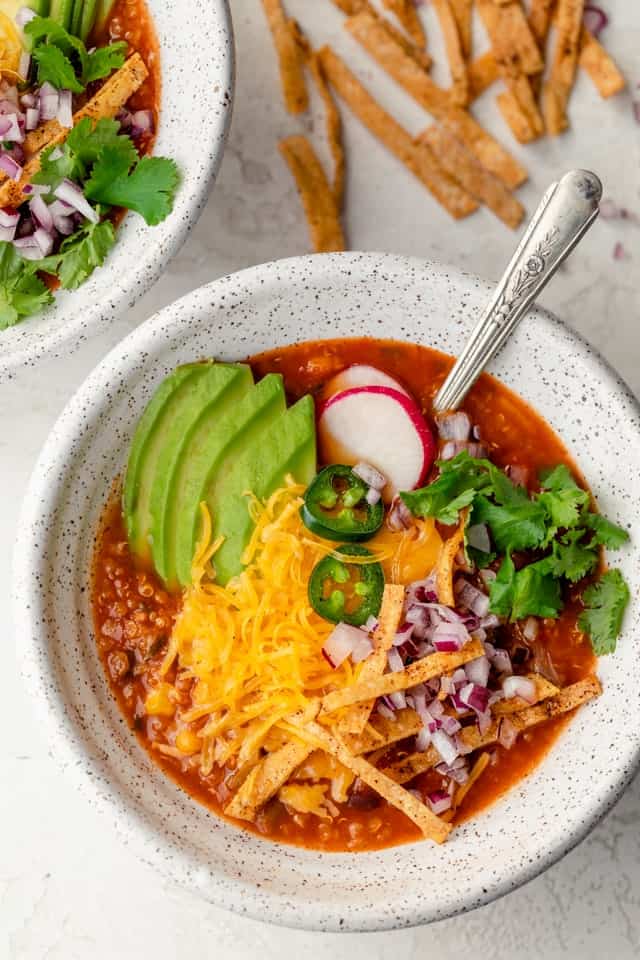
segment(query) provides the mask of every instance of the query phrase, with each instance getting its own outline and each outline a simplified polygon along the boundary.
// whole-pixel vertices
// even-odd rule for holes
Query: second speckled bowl
[[[322,930],[380,930],[434,921],[488,902],[534,877],[580,841],[617,799],[637,768],[640,745],[640,626],[639,622],[640,544],[640,421],[637,403],[598,355],[564,325],[542,310],[531,313],[492,367],[498,376],[533,404],[559,433],[574,454],[606,515],[630,528],[633,545],[619,559],[634,596],[616,656],[599,661],[604,696],[581,710],[537,770],[487,811],[458,829],[443,847],[423,842],[365,854],[332,855],[277,845],[230,826],[185,795],[154,766],[125,725],[107,687],[95,649],[88,598],[89,566],[97,520],[114,476],[123,470],[134,426],[155,387],[177,364],[207,356],[236,361],[263,349],[303,339],[367,334],[423,342],[456,355],[487,298],[488,287],[476,279],[431,263],[380,255],[347,254],[289,260],[256,267],[197,290],[139,327],[103,361],[69,403],[46,444],[28,489],[15,556],[15,615],[18,645],[33,705],[42,708],[51,754],[59,759],[72,783],[105,812],[141,858],[216,904],[271,922]]]

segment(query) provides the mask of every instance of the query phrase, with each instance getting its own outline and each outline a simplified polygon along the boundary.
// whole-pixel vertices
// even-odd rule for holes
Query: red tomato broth
[[[147,692],[155,685],[171,624],[180,607],[179,598],[168,595],[153,573],[138,569],[129,552],[118,497],[114,495],[106,509],[96,551],[93,575],[93,610],[98,649],[112,690],[138,739],[164,771],[195,799],[221,815],[232,794],[224,779],[230,770],[215,768],[209,776],[201,776],[197,764],[164,755],[156,749],[159,744],[172,744],[171,719],[145,716],[144,705]],[[282,373],[291,400],[310,392],[317,394],[332,375],[356,361],[378,367],[401,381],[414,396],[428,417],[431,401],[454,360],[430,347],[364,338],[305,343],[267,352],[249,360],[258,379],[270,372]],[[253,822],[232,821],[242,827],[270,839],[328,851],[370,850],[421,839],[418,828],[400,812],[366,788],[345,804],[338,804],[339,814],[332,822],[309,814],[292,813],[274,798]],[[503,466],[516,463],[529,469],[532,480],[542,467],[565,463],[580,476],[560,439],[531,407],[492,377],[483,374],[464,406],[479,428],[495,462]],[[535,769],[571,718],[563,715],[521,734],[511,751],[497,745],[489,749],[491,762],[459,808],[453,823],[460,823],[483,810]],[[540,637],[563,686],[592,674],[596,662],[589,643],[576,628],[580,602],[571,596],[559,620],[542,622]],[[444,779],[432,771],[417,778],[413,786],[430,790],[441,788]],[[413,749],[409,743],[390,748],[390,755],[399,756]],[[180,690],[181,705],[189,705],[189,689]],[[123,654],[129,667],[125,675],[119,673]]]

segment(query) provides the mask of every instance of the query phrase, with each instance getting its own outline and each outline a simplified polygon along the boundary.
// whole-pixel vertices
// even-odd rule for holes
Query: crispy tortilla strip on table
[[[359,684],[379,679],[383,675],[387,665],[387,652],[391,648],[401,620],[403,610],[405,591],[403,586],[387,584],[384,589],[383,599],[378,618],[378,627],[374,633],[375,649],[363,663],[358,679]],[[368,721],[375,703],[375,698],[368,702],[355,704],[338,722],[338,733],[343,734],[361,734]]]
[[[451,77],[450,95],[452,102],[460,106],[466,106],[469,102],[469,83],[465,58],[463,51],[457,22],[449,0],[432,0],[432,4],[438,17],[444,41]]]
[[[550,73],[543,90],[543,106],[547,130],[552,136],[560,135],[568,126],[566,111],[573,85],[577,66],[584,8],[584,0],[558,0],[557,14],[555,22],[556,28],[555,48]]]
[[[471,102],[479,97],[490,87],[497,81],[499,77],[498,66],[492,51],[488,50],[469,64],[468,68],[468,72],[470,95]]]
[[[423,132],[419,139],[427,143],[442,165],[470,194],[483,203],[500,219],[508,226],[514,229],[519,225],[525,213],[524,207],[506,188],[503,183],[483,168],[470,151],[447,130],[442,127],[432,126]]]
[[[598,678],[593,676],[562,689],[557,695],[537,705],[528,707],[517,713],[509,715],[508,720],[520,733],[549,719],[566,713],[600,695],[602,688]],[[432,745],[422,753],[417,752],[384,768],[386,775],[399,783],[405,783],[439,763],[442,759]],[[458,735],[471,751],[495,744],[498,739],[502,717],[493,722],[486,734],[480,734],[476,725],[464,728]]]
[[[416,661],[402,671],[385,673],[382,677],[363,682],[359,682],[326,695],[322,699],[322,714],[327,714],[346,706],[404,690],[454,670],[472,660],[484,655],[484,647],[480,641],[472,640],[466,644],[462,650],[452,653],[434,653]]]
[[[588,74],[601,97],[608,98],[624,90],[626,85],[625,79],[615,62],[595,37],[583,27],[581,37],[581,48],[579,60],[579,65]]]
[[[239,819],[254,820],[257,812],[286,782],[297,767],[306,760],[311,750],[308,744],[300,740],[292,739],[288,743],[265,757],[253,768],[239,789],[225,809],[226,815]]]
[[[379,105],[335,53],[327,46],[319,52],[326,76],[333,87],[366,127],[422,182],[455,219],[469,215],[477,209],[477,202],[452,179],[439,165],[427,147],[415,143],[409,133]],[[425,73],[408,57],[404,57],[420,74],[429,79]],[[380,27],[382,35],[388,39],[388,34]]]
[[[415,5],[412,0],[382,0],[382,4],[384,8],[394,14],[413,41],[420,48],[426,47],[426,35],[422,23]]]
[[[543,68],[543,61],[520,4],[515,2],[499,7],[491,0],[478,0],[478,9],[489,37],[499,73],[507,85],[511,96],[506,99],[510,106],[505,110],[505,97],[499,98],[499,105],[516,138],[521,142],[529,142],[544,133],[544,125],[528,75],[539,73]]]
[[[469,511],[466,507],[460,514],[458,526],[455,532],[442,543],[436,569],[436,591],[438,598],[438,602],[450,607],[455,607],[455,599],[453,585],[453,580],[456,556],[463,544],[466,524]]]
[[[471,55],[472,43],[472,14],[473,0],[449,0],[450,6],[457,25],[461,48],[465,60],[469,60]]]
[[[305,136],[294,135],[284,139],[279,143],[279,148],[295,180],[302,202],[309,227],[313,247],[316,252],[341,251],[345,249],[345,239],[340,221],[336,199],[319,160],[311,144]]]
[[[528,15],[528,20],[529,26],[539,48],[543,50],[550,29],[553,10],[556,0],[531,0],[531,4]]]
[[[278,58],[282,89],[286,110],[293,115],[304,112],[308,107],[308,94],[305,81],[303,62],[292,25],[287,17],[280,0],[261,0]]]
[[[148,70],[140,55],[136,53],[130,57],[120,70],[107,80],[95,96],[73,116],[74,126],[86,117],[96,120],[115,116],[142,84],[148,75]],[[35,154],[24,166],[23,173],[19,181],[9,181],[0,186],[0,207],[16,207],[25,201],[24,188],[40,169],[40,154]],[[48,132],[54,134],[42,147],[51,147],[63,144],[70,132],[71,128],[63,128],[55,121],[51,121],[52,126],[48,127]],[[33,140],[32,145],[40,141]]]
[[[326,134],[334,166],[334,170],[332,188],[339,213],[343,207],[346,168],[341,116],[325,76],[319,56],[314,52],[308,62],[317,87],[324,104],[326,121]]]
[[[379,771],[363,757],[354,756],[338,738],[333,736],[322,726],[315,722],[305,723],[303,719],[299,719],[292,725],[297,726],[300,737],[308,738],[309,742],[333,756],[344,766],[351,771],[389,803],[399,809],[419,827],[425,837],[439,843],[443,843],[451,830],[450,826],[433,813],[429,808],[408,791]]]
[[[353,36],[390,76],[410,94],[425,109],[467,146],[484,166],[512,189],[527,180],[527,172],[491,135],[487,133],[467,111],[452,104],[447,92],[435,84],[430,78],[386,31],[377,18],[364,11],[346,21],[346,26]]]

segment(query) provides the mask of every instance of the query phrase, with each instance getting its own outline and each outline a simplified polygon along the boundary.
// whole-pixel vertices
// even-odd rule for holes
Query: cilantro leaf
[[[53,146],[45,149],[41,155],[39,171],[32,176],[32,182],[39,185],[48,186],[53,192],[65,178],[73,179],[75,168],[75,161],[66,144],[60,147]]]
[[[101,119],[94,124],[90,118],[83,118],[70,132],[65,144],[44,149],[41,159],[40,170],[32,178],[34,183],[48,185],[53,192],[65,178],[81,183],[86,180],[105,147],[109,147],[120,153],[130,166],[139,158],[132,140],[128,136],[119,134],[120,127],[116,120],[107,118]]]
[[[432,517],[446,525],[457,524],[459,512],[473,502],[478,491],[489,489],[490,480],[484,461],[474,460],[466,451],[449,461],[443,461],[438,464],[441,473],[437,480],[426,487],[414,491],[402,492],[400,496],[405,504],[416,517]]]
[[[545,506],[548,512],[551,522],[546,539],[549,543],[559,529],[570,529],[578,523],[580,518],[580,512],[589,502],[589,494],[577,484],[567,465],[562,464],[542,474],[541,479],[543,491],[538,498]]]
[[[78,231],[64,240],[58,253],[39,261],[35,265],[36,269],[57,275],[63,288],[68,289],[75,289],[83,283],[97,267],[102,265],[116,240],[115,230],[111,221],[105,220],[97,224],[87,223]]]
[[[563,577],[573,583],[580,581],[597,567],[599,559],[599,553],[597,547],[593,542],[586,544],[578,542],[583,535],[583,530],[573,531],[558,541],[554,541],[551,554],[548,558],[548,566],[553,575],[559,578]]]
[[[32,264],[22,258],[11,243],[0,242],[0,329],[5,329],[18,323],[22,317],[38,312],[41,308],[52,302],[53,296],[46,286],[34,273]]]
[[[103,204],[125,207],[141,214],[149,225],[157,225],[170,213],[179,178],[175,162],[167,158],[145,157],[139,160],[131,172],[129,158],[113,147],[104,147],[85,188],[85,193],[88,198]]]
[[[547,528],[547,514],[543,504],[536,500],[530,500],[526,494],[521,498],[515,499],[510,503],[501,505],[493,503],[486,497],[481,495],[476,498],[473,515],[473,523],[486,523],[491,531],[492,538],[500,552],[530,549],[540,546],[545,539]]]
[[[618,549],[629,540],[629,533],[621,527],[608,520],[603,516],[589,511],[584,511],[581,518],[582,524],[592,531],[594,535],[591,542],[595,544],[599,544],[611,549]]]
[[[74,67],[70,60],[58,47],[51,44],[40,44],[33,50],[33,57],[38,65],[38,83],[48,82],[58,89],[67,89],[77,93],[82,93],[86,87],[77,79]]]
[[[87,55],[87,61],[83,71],[82,81],[85,85],[102,78],[109,76],[113,71],[122,67],[124,63],[128,45],[123,41],[119,41],[108,46],[96,49]]]
[[[619,570],[613,569],[608,571],[594,584],[583,593],[585,608],[578,621],[579,627],[590,637],[594,653],[599,656],[614,652],[626,608],[630,598],[629,588]]]
[[[510,554],[506,555],[490,588],[490,611],[500,616],[507,617],[512,621],[520,620],[528,616],[535,616],[555,618],[563,607],[559,581],[550,573],[545,559],[528,565],[517,572]]]

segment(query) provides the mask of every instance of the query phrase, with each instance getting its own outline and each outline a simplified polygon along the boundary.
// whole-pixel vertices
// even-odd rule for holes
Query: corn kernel
[[[175,711],[175,706],[170,697],[171,686],[166,683],[160,683],[157,687],[150,691],[146,697],[145,706],[146,713],[151,716],[172,716]]]

